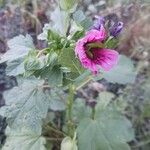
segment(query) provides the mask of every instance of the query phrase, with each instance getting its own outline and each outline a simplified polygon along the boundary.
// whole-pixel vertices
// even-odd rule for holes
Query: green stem
[[[71,20],[72,14],[70,13],[68,13],[68,17],[65,19],[68,19],[68,25],[65,26],[67,26],[66,31],[66,37],[68,37],[70,32],[71,26]]]
[[[69,136],[71,136],[72,138],[74,131],[74,126],[72,118],[72,111],[74,96],[75,89],[74,85],[70,84],[72,85],[69,85],[69,94],[67,104],[67,111],[68,123],[67,121],[68,132]]]
[[[44,48],[46,49],[39,50],[36,57],[38,58],[39,57],[43,54],[44,54],[44,52],[49,48]]]
[[[45,129],[50,132],[51,131],[52,131],[60,135],[66,136],[68,135],[64,133],[64,132],[57,129],[48,125],[47,126],[46,124]]]
[[[76,87],[76,90],[78,90],[84,86],[89,82],[94,79],[91,77],[93,76],[89,76],[86,80]]]
[[[92,110],[91,118],[94,120],[95,118],[95,107],[93,107]]]
[[[106,40],[105,45],[106,49],[107,47],[107,45],[109,41],[113,39],[113,36],[111,36]]]

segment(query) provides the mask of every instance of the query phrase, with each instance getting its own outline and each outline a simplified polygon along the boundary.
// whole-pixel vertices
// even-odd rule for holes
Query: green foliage
[[[98,95],[100,96],[97,98],[98,105],[97,103],[97,107],[96,105],[97,109],[102,109],[102,110],[106,108],[109,104],[111,101],[113,97],[114,99],[114,94],[109,92],[102,92]]]
[[[40,77],[42,79],[46,79],[48,80],[48,84],[53,87],[54,86],[61,86],[63,81],[63,73],[59,65],[57,65],[53,66],[53,67],[49,65],[49,66],[46,67],[39,70],[38,70],[34,73],[36,77]]]
[[[130,150],[130,148],[126,142],[133,140],[134,136],[132,126],[131,128],[131,123],[123,116],[112,107],[104,107],[102,108],[104,109],[98,108],[102,106],[97,105],[99,106],[96,108],[96,112],[94,120],[90,118],[86,118],[81,121],[77,129],[78,135],[78,146],[80,150],[126,150]]]
[[[89,18],[87,18],[80,23],[82,27],[86,30],[89,30],[93,23],[91,19]]]
[[[13,129],[20,129],[23,127],[24,127],[28,128],[36,133],[40,133],[41,131],[41,119],[46,117],[47,112],[50,104],[50,99],[47,93],[42,90],[43,81],[38,80],[33,78],[29,79],[27,79],[22,82],[18,87],[14,87],[13,89],[8,91],[4,93],[5,102],[6,104],[5,106],[1,108],[0,113],[3,116],[7,117],[7,122],[9,126]],[[17,96],[16,94],[17,92]]]
[[[58,86],[62,85],[63,80],[62,82],[63,78],[63,73],[60,67],[61,66],[54,66],[52,70],[47,74],[48,80],[49,85],[53,85]]]
[[[7,134],[7,139],[5,144],[2,149],[3,150],[38,150],[36,149],[42,150],[46,150],[44,144],[45,146],[46,141],[40,134],[29,132],[25,129],[21,132],[19,132],[15,130],[11,130],[8,128],[7,127],[6,136]]]
[[[112,49],[116,48],[118,43],[118,39],[111,37],[109,39],[105,44],[106,47]]]
[[[80,98],[76,99],[73,105],[73,118],[74,122],[78,123],[85,118],[87,118],[88,116],[88,119],[91,115],[91,113],[92,111],[90,107],[86,106],[85,101],[84,99],[78,99]]]
[[[35,50],[32,38],[28,35],[25,36],[21,35],[14,38],[8,42],[9,51],[4,54],[1,58],[0,63],[7,62],[6,74],[10,76],[18,76],[17,79],[18,85],[12,89],[5,92],[4,97],[7,104],[0,109],[0,114],[7,119],[8,126],[6,132],[7,137],[5,145],[3,147],[4,150],[34,150],[38,149],[42,150],[51,149],[57,144],[58,139],[63,139],[60,150],[131,150],[127,143],[135,138],[131,124],[127,118],[120,113],[123,112],[118,109],[118,103],[113,102],[115,95],[108,92],[101,92],[96,100],[97,104],[95,108],[88,107],[85,100],[79,98],[74,101],[74,93],[93,78],[90,71],[83,68],[75,54],[74,50],[76,41],[84,36],[85,32],[91,27],[92,23],[91,19],[86,18],[83,12],[80,10],[73,14],[76,8],[78,0],[60,0],[59,2],[60,6],[53,11],[50,16],[51,22],[45,25],[42,32],[38,37],[39,40],[45,40],[47,43],[47,48],[40,50]],[[113,70],[108,73],[102,72],[104,78],[111,82],[124,84],[129,83],[133,83],[136,75],[134,72],[134,66],[130,59],[124,56],[120,56],[119,64]],[[117,42],[115,39],[111,39],[104,44],[99,42],[88,44],[89,50],[94,47],[102,48],[105,46],[111,48],[115,47]],[[67,99],[68,87],[71,87],[70,94]],[[76,136],[76,130],[77,132],[77,139]]]
[[[83,12],[84,11],[78,10],[73,14],[73,20],[74,18],[75,22],[80,23],[84,20],[86,19],[86,17]]]
[[[9,49],[4,55],[3,54],[0,60],[0,64],[1,63],[8,61],[10,62],[20,58],[22,58],[27,55],[30,50],[35,48],[33,42],[33,41],[30,35],[22,36],[24,35],[19,35],[8,41],[8,45]]]
[[[24,61],[24,66],[26,71],[34,71],[42,68],[43,66],[44,68],[44,60],[40,59],[35,56],[37,56],[37,52],[35,51],[29,51],[29,52]]]
[[[58,88],[54,88],[52,89],[51,89],[49,97],[51,99],[50,102],[50,109],[54,111],[64,111],[66,108],[66,101],[67,97],[65,93],[64,93],[62,89]]]
[[[51,22],[47,24],[44,25],[43,31],[38,37],[39,40],[47,40],[47,42],[49,38],[58,38],[58,35],[65,36],[67,31],[67,29],[69,25],[69,14],[66,12],[59,9],[61,8],[57,7],[51,14],[50,19],[51,17]],[[53,35],[50,36],[50,33],[52,33]],[[48,31],[50,32],[49,34]]]
[[[28,149],[34,150],[38,148],[45,150],[44,143],[45,145],[45,140],[44,138],[40,136],[42,131],[42,119],[47,117],[48,108],[49,109],[56,111],[60,111],[65,110],[66,102],[66,97],[62,90],[54,89],[49,90],[44,89],[44,81],[33,78],[26,79],[18,78],[18,86],[4,93],[4,97],[6,101],[6,105],[2,107],[0,111],[0,115],[1,115],[7,118],[7,120],[9,131],[7,134],[7,139],[5,144],[3,148],[5,150],[11,149],[15,149],[16,150],[21,148],[24,150]]]
[[[16,76],[24,73],[25,72],[23,59],[22,58],[18,58],[20,59],[17,59],[7,63],[6,72],[7,75],[12,76]]]
[[[60,3],[60,7],[64,10],[65,10],[71,13],[74,12],[77,6],[78,2],[78,0],[60,0],[59,3]]]
[[[67,12],[63,11],[60,10],[58,6],[51,15],[51,19],[53,23],[52,29],[58,33],[62,35],[66,35],[67,29],[69,25],[69,18],[67,17],[69,17]]]
[[[87,30],[91,27],[93,23],[91,19],[86,17],[85,17],[84,13],[80,10],[76,11],[73,15],[73,18],[77,24],[81,25],[84,29],[85,30]]]
[[[84,36],[85,32],[84,28],[79,24],[77,24],[73,19],[71,22],[70,34],[72,42],[72,44],[75,44],[75,40],[76,41],[79,39]]]
[[[9,49],[4,55],[3,54],[0,60],[0,63],[7,62],[7,64],[6,71],[7,75],[12,76],[17,76],[22,74],[25,73],[24,62],[23,62],[25,57],[27,56],[31,49],[34,53],[36,53],[34,49],[35,49],[33,42],[33,41],[30,35],[22,36],[24,35],[19,35],[8,41],[8,45]]]
[[[135,71],[133,63],[130,58],[125,57],[127,56],[120,55],[119,61],[118,63],[111,71],[107,72],[103,72],[103,78],[104,78],[110,82],[124,84],[130,83],[134,83],[136,76],[136,71]]]
[[[66,48],[65,50],[64,48],[60,56],[60,65],[61,63],[62,67],[66,67],[72,72],[76,72],[80,74],[82,73],[84,69],[82,67],[80,64],[79,60],[77,59],[75,55],[74,50],[73,48]]]

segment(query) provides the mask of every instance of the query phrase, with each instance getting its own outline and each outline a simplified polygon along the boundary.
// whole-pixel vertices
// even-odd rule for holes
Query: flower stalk
[[[67,115],[68,121],[67,121],[68,135],[71,137],[73,137],[74,131],[74,126],[72,118],[72,110],[74,98],[75,88],[76,87],[72,84],[70,84],[69,87],[69,92],[67,104]]]

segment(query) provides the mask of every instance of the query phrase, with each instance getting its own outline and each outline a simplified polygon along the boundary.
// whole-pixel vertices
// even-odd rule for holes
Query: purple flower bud
[[[111,26],[109,30],[110,30],[110,35],[116,37],[117,37],[122,30],[123,28],[123,22],[118,22],[116,23],[112,26]]]
[[[105,24],[105,20],[104,17],[99,16],[95,16],[96,20],[95,19],[94,24],[92,28],[93,29],[100,30],[102,24],[103,26]]]

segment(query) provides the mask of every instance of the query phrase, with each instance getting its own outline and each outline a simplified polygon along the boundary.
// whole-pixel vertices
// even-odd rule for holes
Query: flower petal
[[[99,16],[95,16],[95,19],[97,20],[95,20],[92,28],[98,30],[102,29],[101,28],[101,25],[102,27],[105,23],[105,21],[104,17]]]
[[[85,38],[89,41],[87,42],[101,41],[105,40],[106,36],[106,32],[104,27],[102,25],[100,30],[93,29],[87,32]]]
[[[75,49],[75,53],[76,55],[79,59],[83,67],[88,69],[92,71],[94,73],[92,74],[97,74],[98,70],[98,66],[99,66],[105,70],[107,71],[111,69],[113,66],[117,64],[118,58],[118,52],[114,51],[114,50],[98,48],[92,49],[93,58],[92,56],[92,58],[88,56],[86,44],[96,42],[102,42],[106,37],[106,32],[104,27],[102,25],[100,31],[93,29],[87,32],[85,36],[81,39],[77,41]]]
[[[119,55],[117,51],[108,49],[97,49],[93,50],[93,51],[95,58],[95,60],[94,60],[96,64],[100,65],[101,67],[102,68],[106,71],[108,71],[114,67],[117,63],[118,61],[118,57]]]

